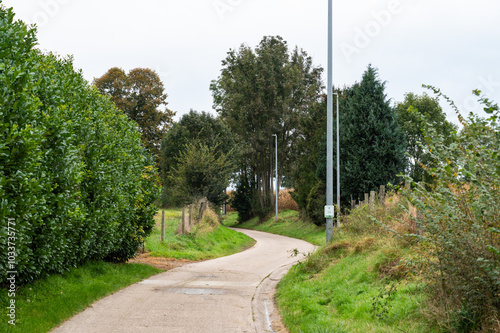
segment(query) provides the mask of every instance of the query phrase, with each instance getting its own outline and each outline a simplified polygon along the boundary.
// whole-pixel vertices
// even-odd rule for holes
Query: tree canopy
[[[405,95],[405,101],[395,104],[395,110],[399,125],[406,136],[408,161],[407,173],[414,181],[418,182],[423,180],[427,182],[431,181],[429,174],[424,168],[429,168],[434,161],[429,151],[425,131],[428,125],[431,125],[437,133],[444,136],[445,140],[445,144],[451,144],[453,133],[457,130],[456,126],[446,120],[446,116],[439,104],[439,97],[431,97],[425,93],[420,96],[413,93],[409,93]]]
[[[405,152],[406,144],[395,115],[384,92],[385,88],[384,83],[379,80],[377,70],[370,65],[362,76],[362,80],[352,86],[334,90],[339,94],[340,142],[340,172],[341,206],[349,208],[351,196],[356,200],[363,197],[365,193],[376,189],[381,185],[398,182],[398,174],[405,171]],[[303,135],[299,144],[300,162],[293,177],[295,191],[293,195],[299,205],[316,224],[325,223],[323,210],[326,199],[326,104],[324,100],[310,107],[310,112],[301,120],[301,131]],[[333,174],[337,172],[336,122],[334,122],[333,155]],[[337,180],[334,176],[333,183],[334,190],[337,186]]]
[[[306,114],[311,103],[317,100],[322,88],[321,79],[322,68],[313,66],[311,57],[297,47],[290,51],[286,42],[279,36],[271,36],[263,38],[255,50],[244,44],[237,50],[230,50],[222,63],[221,75],[211,85],[214,101],[214,108],[227,123],[235,138],[241,155],[239,168],[241,176],[249,180],[257,198],[253,207],[255,212],[264,215],[272,209],[274,154],[274,133],[278,139],[278,158],[281,162],[278,169],[279,179],[286,173],[290,173],[290,166],[294,165],[296,144],[301,134],[299,124],[300,119]]]
[[[385,83],[379,80],[377,70],[370,65],[364,73],[361,82],[354,84],[352,88],[346,90],[343,99],[346,103],[340,112],[341,126],[340,157],[341,187],[344,200],[349,203],[351,194],[354,199],[362,198],[363,194],[378,189],[380,185],[395,184],[399,183],[398,175],[404,172],[406,164],[405,154],[406,146],[403,133],[400,128],[395,114],[385,94]],[[334,156],[336,156],[336,147],[334,147]]]
[[[137,68],[130,70],[127,75],[123,69],[115,67],[109,70],[102,77],[94,79],[94,83],[102,94],[109,96],[118,108],[124,111],[127,116],[138,124],[141,134],[143,143],[156,157],[158,165],[160,160],[160,150],[161,140],[172,123],[175,113],[167,108],[167,95],[164,91],[164,86],[160,78],[156,72],[147,68]]]
[[[182,166],[202,170],[201,164],[207,161],[221,161],[225,159],[233,160],[235,144],[229,129],[223,120],[215,117],[208,113],[191,110],[188,114],[183,115],[179,122],[173,124],[171,128],[162,140],[161,153],[161,172],[163,180],[163,205],[177,205],[186,200],[186,195],[179,192],[179,178]],[[214,183],[210,188],[209,193],[202,194],[213,202],[219,204],[225,194],[225,188],[229,186],[229,180],[225,177],[216,177],[206,174],[204,178],[210,178]],[[197,193],[201,193],[201,187],[208,188],[201,182],[197,185],[191,182],[192,188],[187,190],[193,197]],[[194,157],[198,153],[203,153],[198,162]],[[197,164],[189,165],[188,160]],[[208,167],[205,171],[214,170]]]

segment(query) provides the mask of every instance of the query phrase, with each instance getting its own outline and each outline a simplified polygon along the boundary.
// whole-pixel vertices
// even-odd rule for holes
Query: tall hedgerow
[[[52,54],[43,54],[34,48],[36,44],[35,30],[14,19],[12,10],[1,7],[0,13],[0,242],[3,249],[12,248],[16,259],[9,262],[7,255],[0,256],[0,282],[5,281],[7,271],[17,271],[19,282],[27,282],[50,273],[60,272],[89,260],[100,259],[123,261],[133,256],[142,240],[152,229],[158,191],[153,159],[143,148],[136,125],[86,81],[80,72],[74,69],[71,58],[62,59]],[[9,230],[15,238],[7,238]]]

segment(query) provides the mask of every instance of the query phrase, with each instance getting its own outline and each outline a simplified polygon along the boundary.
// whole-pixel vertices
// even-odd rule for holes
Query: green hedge
[[[51,54],[43,54],[34,48],[36,44],[35,31],[20,21],[15,21],[12,10],[1,7],[0,12],[0,241],[1,249],[8,249],[8,231],[15,232],[15,239],[10,239],[15,246],[16,261],[10,268],[7,253],[0,255],[1,283],[5,281],[7,271],[17,270],[19,282],[28,282],[47,274],[61,272],[90,260],[101,259],[123,261],[134,255],[139,245],[152,229],[156,208],[154,203],[158,196],[157,180],[151,155],[143,148],[137,126],[85,80],[80,72],[74,69],[71,58],[61,59]],[[14,219],[15,227],[8,230],[8,218]]]

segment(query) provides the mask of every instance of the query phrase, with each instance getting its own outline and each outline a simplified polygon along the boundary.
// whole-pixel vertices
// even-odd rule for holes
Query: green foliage
[[[137,264],[120,264],[99,262],[90,262],[77,268],[70,268],[66,273],[53,275],[37,281],[28,285],[20,286],[16,293],[16,325],[11,325],[5,320],[0,321],[0,331],[12,333],[47,333],[64,321],[82,311],[96,301],[129,285],[136,283],[145,278],[161,272],[157,269],[147,265]],[[1,307],[7,306],[4,300],[8,300],[6,289],[2,288],[0,291]]]
[[[220,225],[213,214],[209,221],[204,222],[212,224],[211,228],[202,227],[191,234],[183,235],[178,235],[175,233],[179,225],[182,213],[178,210],[166,210],[165,229],[165,240],[161,242],[160,228],[161,218],[159,214],[156,219],[156,226],[153,232],[147,239],[145,245],[146,249],[150,251],[150,256],[159,257],[184,259],[195,260],[206,260],[225,256],[237,253],[254,245],[255,241],[251,238],[243,234]],[[213,225],[215,222],[218,226],[216,229]]]
[[[201,198],[206,198],[215,205],[220,205],[227,200],[227,195],[225,191],[230,182],[230,178],[233,168],[233,163],[226,154],[219,154],[218,145],[209,147],[204,143],[194,142],[186,145],[177,159],[176,168],[173,169],[169,177],[169,182],[179,198],[183,198],[183,203],[187,204]]]
[[[340,147],[341,169],[341,185],[343,202],[349,204],[351,194],[354,199],[362,198],[363,194],[378,189],[380,185],[385,185],[389,183],[398,184],[397,175],[405,170],[405,153],[406,147],[403,134],[398,125],[394,112],[386,99],[385,86],[378,78],[377,71],[370,65],[363,75],[362,81],[356,84],[342,96],[346,103],[341,112],[341,126],[342,131]]]
[[[317,183],[320,182],[317,174],[318,160],[321,144],[319,143],[326,139],[326,95],[320,101],[313,103],[306,114],[301,118],[300,127],[303,134],[299,139],[297,143],[297,162],[293,172],[292,179],[294,191],[291,194],[301,210],[306,211],[311,197],[319,199],[320,195],[325,199],[325,192],[318,193]],[[315,223],[324,223],[323,212],[321,218],[313,217],[312,211],[308,210],[308,214]],[[323,209],[318,205],[312,205],[310,209]]]
[[[444,143],[448,145],[453,141],[453,133],[457,130],[456,126],[446,120],[446,116],[439,104],[439,100],[437,97],[433,98],[424,93],[421,97],[412,93],[405,94],[405,102],[397,103],[395,107],[398,123],[405,135],[407,147],[408,167],[407,171],[410,177],[416,182],[424,180],[428,183],[432,182],[428,172],[422,166],[429,166],[433,161],[426,145],[424,131],[427,124],[431,124],[435,131],[443,136],[445,140]]]
[[[500,224],[500,133],[498,106],[486,99],[482,98],[486,112],[490,113],[489,119],[482,119],[472,114],[466,119],[459,115],[463,128],[453,144],[447,144],[444,136],[431,126],[426,129],[426,139],[432,159],[440,162],[430,167],[429,172],[433,179],[432,186],[418,185],[408,196],[422,214],[422,219],[417,221],[420,231],[420,235],[413,235],[432,251],[427,262],[427,275],[432,284],[432,292],[435,302],[446,311],[436,319],[444,326],[453,331],[464,332],[489,331],[498,328],[500,313]],[[438,95],[443,96],[437,89],[432,88]]]
[[[230,50],[227,56],[222,62],[223,66],[220,77],[212,82],[211,87],[214,98],[214,107],[232,130],[240,152],[240,172],[252,180],[250,185],[254,188],[253,212],[264,218],[273,208],[273,164],[275,148],[273,135],[277,134],[279,159],[278,180],[282,180],[284,175],[290,175],[296,159],[296,145],[301,135],[299,124],[301,118],[306,114],[311,103],[317,100],[322,88],[321,83],[321,68],[313,66],[311,57],[305,52],[296,48],[290,51],[288,45],[281,37],[268,36],[263,38],[255,50],[243,44],[238,50]]]
[[[183,115],[179,122],[175,123],[162,140],[161,155],[161,172],[163,180],[163,195],[162,202],[164,206],[180,206],[185,198],[179,196],[176,188],[171,181],[171,177],[175,170],[181,169],[178,163],[184,163],[180,156],[185,153],[186,147],[192,144],[198,145],[200,144],[210,148],[211,154],[215,154],[215,159],[224,156],[229,160],[234,160],[234,151],[235,144],[230,131],[226,124],[219,118],[215,118],[211,114],[204,112],[197,112],[192,110],[187,114]],[[217,181],[218,187],[223,185],[221,181]],[[214,193],[219,196],[225,193]],[[224,189],[220,192],[225,192]]]
[[[101,93],[110,97],[110,98],[120,110],[124,111],[127,116],[138,124],[143,143],[155,157],[158,167],[160,160],[160,151],[161,141],[171,124],[175,113],[167,108],[167,94],[164,93],[164,86],[158,74],[153,70],[146,68],[137,68],[130,70],[127,75],[121,68],[113,67],[101,77],[94,80],[94,84]]]
[[[377,70],[369,66],[363,75],[361,82],[337,91],[339,96],[340,148],[340,171],[341,205],[343,210],[350,208],[351,195],[356,201],[367,193],[389,183],[398,183],[398,175],[405,170],[405,144],[404,137],[396,120],[396,116],[388,101],[384,92],[386,86],[378,78]],[[300,145],[306,151],[307,155],[303,155],[301,159],[307,167],[298,167],[294,176],[295,197],[300,207],[305,210],[309,218],[318,225],[325,223],[323,208],[325,203],[326,183],[326,132],[324,115],[326,114],[326,106],[324,102],[313,107],[302,123],[302,130],[306,135]],[[337,173],[337,168],[336,135],[334,135],[333,158],[333,175]],[[337,180],[334,176],[332,187],[337,188]],[[336,133],[336,122],[334,122],[334,133]],[[316,170],[316,175],[312,175],[312,170]]]
[[[315,185],[311,188],[309,194],[307,198],[307,205],[305,211],[308,217],[317,225],[325,225],[324,210],[324,206],[326,202],[326,186],[324,182],[317,181]]]
[[[26,27],[24,23],[14,21],[12,11],[1,8],[0,13],[0,139],[0,236],[2,248],[7,248],[7,231],[14,232],[16,259],[13,265],[18,273],[18,282],[28,282],[51,273],[57,273],[92,259],[108,259],[124,261],[134,254],[144,237],[151,231],[157,192],[152,158],[145,152],[134,124],[107,99],[103,97],[84,80],[82,74],[74,70],[71,58],[61,59],[51,54],[45,55],[34,49],[35,31]],[[0,259],[1,283],[6,277],[5,271],[12,270],[5,255]],[[8,218],[15,223],[8,229]]]
[[[252,200],[254,196],[254,191],[246,177],[242,176],[238,181],[236,189],[233,193],[230,203],[231,207],[235,209],[238,213],[238,222],[244,222],[250,220],[254,215],[252,205]]]

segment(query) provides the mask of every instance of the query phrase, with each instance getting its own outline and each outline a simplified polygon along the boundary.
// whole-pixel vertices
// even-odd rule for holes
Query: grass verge
[[[425,323],[425,319],[419,310],[425,300],[423,285],[418,279],[408,276],[406,269],[406,259],[411,255],[408,249],[401,249],[389,238],[382,237],[356,236],[338,230],[334,242],[311,255],[308,260],[294,267],[279,284],[276,299],[283,316],[284,323],[292,333],[337,332],[368,332],[433,332]]]
[[[260,222],[258,218],[255,218],[243,223],[238,224],[237,220],[238,214],[233,212],[228,214],[224,220],[224,225],[234,227],[257,230],[282,235],[307,241],[315,245],[320,246],[325,244],[326,236],[325,228],[317,226],[312,223],[305,223],[301,218],[299,212],[292,210],[284,210],[278,213],[278,221],[275,221],[275,217],[274,215],[265,221]]]
[[[7,305],[10,300],[7,295],[6,288],[2,288],[0,293],[2,308],[2,318],[0,324],[0,332],[40,333],[49,331],[67,319],[83,310],[95,301],[123,288],[160,272],[161,271],[148,265],[136,264],[120,264],[106,263],[101,261],[89,263],[78,268],[70,269],[67,273],[60,275],[54,275],[25,286],[19,287],[15,295],[16,317],[15,325],[9,324],[6,312]]]
[[[255,241],[251,238],[243,234],[227,228],[223,226],[220,226],[211,232],[207,233],[200,232],[187,235],[176,235],[175,232],[179,225],[182,213],[180,210],[165,210],[165,241],[161,243],[161,214],[156,215],[156,225],[155,229],[145,242],[145,247],[152,257],[158,257],[195,260],[203,260],[221,257],[237,253],[254,245]]]
[[[426,301],[425,285],[417,274],[418,250],[403,242],[373,223],[368,205],[354,211],[344,218],[341,228],[335,229],[334,240],[325,246],[325,228],[316,226],[301,219],[298,212],[286,210],[280,213],[278,221],[274,221],[274,217],[261,223],[256,219],[237,225],[237,213],[228,214],[224,222],[227,225],[264,231],[302,239],[322,247],[305,261],[295,266],[280,282],[277,288],[276,300],[285,324],[291,333],[396,332],[439,332],[429,325],[427,318],[421,309]],[[401,212],[396,209],[378,211],[378,218],[388,220]]]
[[[121,289],[161,272],[159,269],[144,264],[116,264],[99,261],[86,264],[80,267],[71,269],[65,274],[52,276],[18,288],[15,297],[16,315],[15,326],[8,323],[10,319],[7,315],[10,299],[7,293],[7,288],[2,286],[0,290],[0,303],[3,309],[0,324],[0,332],[23,332],[37,333],[47,332],[59,325],[65,320],[82,311],[94,302]],[[165,242],[160,242],[160,232],[161,214],[156,215],[156,227],[145,243],[146,248],[152,251],[150,255],[171,258],[197,260],[202,260],[229,255],[240,251],[253,245],[255,241],[245,235],[221,226],[208,233],[205,229],[191,235],[178,236],[174,233],[178,226],[181,215],[180,210],[166,210],[166,233]]]

